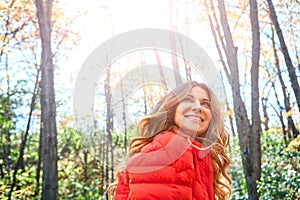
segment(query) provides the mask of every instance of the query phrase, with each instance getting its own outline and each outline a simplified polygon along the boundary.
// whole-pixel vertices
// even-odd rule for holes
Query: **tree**
[[[181,84],[182,82],[180,75],[180,71],[178,62],[176,54],[177,51],[175,41],[175,36],[172,31],[169,36],[170,38],[170,42],[172,53],[171,58],[172,56],[172,64],[174,72],[174,75],[176,83],[177,86]],[[169,12],[170,10],[169,17],[169,24],[170,30],[175,31],[175,28],[173,20],[173,7],[172,0],[168,0],[169,6]]]
[[[9,194],[9,199],[11,199],[11,196],[15,186],[16,186],[17,182],[17,173],[19,169],[24,169],[24,151],[27,141],[29,133],[30,125],[32,117],[32,113],[33,113],[36,102],[36,99],[38,95],[39,91],[39,68],[37,72],[35,84],[31,101],[29,115],[24,136],[22,139],[22,142],[19,151],[19,156],[14,168],[13,179],[13,183],[12,181],[11,188]]]
[[[21,175],[23,174],[27,163],[25,156],[26,145],[29,141],[28,137],[31,124],[31,115],[35,105],[35,99],[37,95],[38,85],[38,80],[34,83],[32,82],[31,77],[38,78],[39,74],[35,72],[32,66],[36,66],[34,49],[36,48],[34,44],[36,32],[35,26],[36,24],[34,19],[35,15],[32,11],[34,4],[30,1],[12,0],[14,1],[5,1],[1,3],[0,22],[2,28],[0,32],[0,40],[1,44],[0,51],[0,64],[1,72],[4,76],[0,78],[1,85],[0,92],[2,111],[0,120],[2,125],[0,129],[1,141],[0,147],[4,154],[0,150],[0,160],[4,159],[0,166],[2,178],[9,188],[3,189],[3,195],[7,195],[8,199],[14,198],[13,193],[17,185],[19,189]],[[24,113],[16,115],[15,111],[21,108],[25,108],[30,107],[29,115]],[[35,88],[30,101],[27,97],[32,95],[29,88],[33,83]],[[16,71],[22,71],[28,76],[24,79],[19,73],[15,74]],[[20,127],[20,123],[24,122],[27,117],[26,128]],[[20,145],[12,140],[16,137],[19,139]],[[20,59],[15,56],[21,52],[23,56]],[[20,68],[23,64],[27,66],[23,68]],[[1,119],[7,119],[7,122]],[[15,131],[21,129],[23,131]],[[15,192],[19,195],[20,193]]]
[[[251,97],[251,102],[252,124],[248,116],[245,103],[242,99],[241,93],[240,82],[239,67],[237,53],[237,47],[235,46],[228,20],[224,0],[218,0],[219,16],[219,20],[217,19],[213,1],[210,1],[210,6],[206,3],[211,28],[224,70],[232,90],[235,116],[242,160],[244,174],[246,181],[248,195],[249,199],[258,199],[259,197],[257,190],[257,182],[260,176],[260,164],[261,160],[260,141],[260,131],[261,129],[259,112],[258,79],[259,53],[260,48],[258,19],[256,1],[250,1],[250,15],[253,41],[252,46],[251,87],[252,96]],[[223,48],[224,56],[222,50]]]
[[[249,136],[250,142],[255,144],[250,145],[250,149],[251,159],[253,163],[254,179],[256,181],[260,179],[261,167],[261,146],[260,139],[261,127],[261,123],[259,109],[259,84],[258,86],[259,78],[259,70],[260,48],[260,32],[258,19],[258,15],[257,0],[250,0],[250,18],[251,22],[252,42],[252,51],[251,74],[251,111],[252,117],[251,115],[252,122],[251,127],[251,131]]]
[[[106,188],[108,187],[109,183],[114,181],[114,163],[113,144],[112,138],[113,126],[113,117],[112,102],[111,85],[110,87],[111,81],[111,67],[112,66],[108,65],[106,73],[106,76],[104,85],[106,104],[106,136],[107,134],[106,141],[106,150],[104,155],[106,159],[105,158],[106,172]],[[111,175],[108,174],[111,173]]]
[[[285,112],[288,113],[292,110],[289,97],[290,96],[286,94],[286,86],[283,79],[280,67],[279,58],[276,47],[275,43],[274,32],[273,27],[272,30],[272,35],[271,37],[274,54],[275,64],[275,68],[277,72],[278,79],[279,79],[283,96],[284,100]],[[287,115],[288,127],[292,130],[294,138],[296,138],[298,135],[298,131],[293,120],[291,115],[289,114]],[[284,134],[285,139],[286,137],[285,130],[283,132]],[[274,85],[273,88],[275,88]]]
[[[55,99],[54,84],[54,74],[53,57],[51,49],[51,42],[52,20],[52,10],[53,0],[36,0],[37,15],[42,46],[41,61],[41,81],[40,85],[41,89],[41,126],[42,141],[40,141],[42,145],[43,178],[43,184],[42,199],[58,199],[58,178],[57,163],[58,159],[57,150],[57,144],[56,113]]]
[[[283,36],[282,31],[280,27],[273,3],[272,4],[272,0],[267,0],[268,5],[270,10],[270,16],[276,31],[280,44],[281,50],[284,56],[284,58],[288,71],[290,79],[292,86],[296,99],[298,107],[299,111],[300,109],[300,90],[299,85],[294,66],[293,65],[291,58],[288,51],[286,43]]]

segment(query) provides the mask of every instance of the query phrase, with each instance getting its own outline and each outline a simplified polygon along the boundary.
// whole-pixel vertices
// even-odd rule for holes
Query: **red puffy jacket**
[[[130,159],[124,170],[118,175],[118,182],[116,190],[116,200],[131,200],[135,199],[140,200],[155,200],[159,199],[166,200],[174,199],[179,200],[213,200],[213,170],[209,150],[198,150],[201,148],[201,144],[194,140],[191,142],[185,137],[172,131],[166,131],[156,136],[151,143],[142,148],[141,152],[130,158]]]

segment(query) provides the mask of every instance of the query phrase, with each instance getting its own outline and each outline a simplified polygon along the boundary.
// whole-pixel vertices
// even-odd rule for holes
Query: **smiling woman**
[[[228,141],[228,135],[225,131],[220,106],[216,97],[212,90],[205,84],[193,81],[182,84],[166,95],[159,101],[151,114],[140,121],[137,126],[137,132],[140,137],[133,140],[130,145],[127,165],[119,174],[118,181],[115,193],[115,199],[183,199],[189,200],[192,199],[224,199],[231,194],[231,180],[226,171],[230,161],[225,151]]]
[[[209,95],[206,90],[199,86],[193,86],[189,94],[180,102],[176,109],[174,120],[175,124],[186,134],[197,137],[204,133],[207,130],[211,120],[212,114],[211,115],[210,99]]]

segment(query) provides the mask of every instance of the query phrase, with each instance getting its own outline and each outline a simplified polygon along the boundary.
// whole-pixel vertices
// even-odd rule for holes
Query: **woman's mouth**
[[[203,122],[203,120],[200,116],[196,115],[185,115],[186,118],[191,120]]]

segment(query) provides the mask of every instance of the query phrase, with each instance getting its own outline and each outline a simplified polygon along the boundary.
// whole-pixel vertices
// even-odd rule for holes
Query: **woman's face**
[[[175,124],[185,133],[190,135],[197,136],[205,132],[208,128],[212,117],[210,100],[209,95],[206,90],[198,86],[194,86],[191,91],[179,104],[176,109],[174,119]]]

